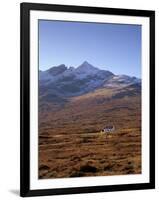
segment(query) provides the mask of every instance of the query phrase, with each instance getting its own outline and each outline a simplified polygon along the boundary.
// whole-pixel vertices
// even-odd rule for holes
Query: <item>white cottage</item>
[[[109,133],[115,131],[115,126],[111,125],[107,125],[109,126],[105,126],[101,131],[103,133]]]

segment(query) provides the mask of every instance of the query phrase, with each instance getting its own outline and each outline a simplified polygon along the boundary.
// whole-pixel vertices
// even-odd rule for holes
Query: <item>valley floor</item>
[[[110,93],[107,89],[107,96],[104,89],[93,93],[73,98],[64,106],[60,110],[44,111],[39,114],[39,179],[54,178],[79,177],[92,176],[99,176],[133,174],[141,174],[141,99],[140,95],[134,96],[126,96],[109,99]],[[115,131],[111,134],[99,133],[107,125],[115,125]]]
[[[127,129],[111,134],[107,135],[99,133],[100,132],[94,133],[77,134],[65,135],[56,135],[47,137],[41,137],[42,143],[39,147],[39,178],[61,178],[72,177],[95,176],[115,175],[126,174],[137,174],[141,173],[141,141],[140,130],[133,128],[135,129]]]

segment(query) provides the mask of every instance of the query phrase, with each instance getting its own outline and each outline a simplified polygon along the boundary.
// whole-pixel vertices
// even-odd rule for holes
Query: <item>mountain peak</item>
[[[67,67],[63,64],[62,64],[58,66],[55,66],[51,68],[48,70],[46,71],[50,72],[48,73],[55,76],[62,73],[67,70]]]
[[[86,61],[84,61],[81,65],[77,67],[77,71],[84,72],[98,71],[99,69],[95,67]]]
[[[95,67],[87,61],[85,61],[79,66],[84,66],[82,65],[87,66]]]
[[[86,61],[85,61],[81,64],[84,65],[89,65],[91,64]]]

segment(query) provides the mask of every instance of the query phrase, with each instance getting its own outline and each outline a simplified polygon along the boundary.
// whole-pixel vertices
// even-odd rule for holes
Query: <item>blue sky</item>
[[[116,74],[126,74],[132,76],[141,77],[141,26],[139,25],[106,24],[98,23],[67,22],[57,21],[53,21],[39,20],[39,70],[45,70],[51,67],[63,64],[67,66],[71,66],[78,67],[82,62],[87,61],[92,64],[92,65],[101,69],[109,70]]]

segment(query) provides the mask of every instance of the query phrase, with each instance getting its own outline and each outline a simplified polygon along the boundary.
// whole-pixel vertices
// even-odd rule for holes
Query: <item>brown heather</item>
[[[60,106],[57,105],[47,104],[46,108],[39,112],[39,179],[54,178],[78,177],[95,176],[120,175],[133,174],[141,174],[141,95],[128,96],[130,95],[118,96],[117,90],[113,89],[103,89],[100,89],[81,96],[70,98],[68,102]],[[115,130],[113,133],[105,134],[106,133],[101,134],[100,132],[103,127],[110,124],[115,126]]]

